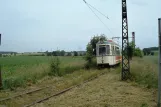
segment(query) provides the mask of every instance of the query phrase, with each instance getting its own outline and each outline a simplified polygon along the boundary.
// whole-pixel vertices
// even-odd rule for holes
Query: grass
[[[144,59],[146,61],[151,62],[149,63],[154,64],[158,65],[158,56],[144,56],[143,60]]]
[[[157,88],[158,84],[158,64],[157,57],[155,56],[147,56],[142,59],[140,58],[133,58],[133,61],[131,63],[131,67],[132,79],[139,84],[144,86],[148,88]]]
[[[155,56],[158,56],[159,52],[160,51],[153,51]]]
[[[49,57],[32,57],[25,56],[24,59],[31,61],[31,65],[24,62],[23,64],[17,65],[18,67],[12,71],[13,73],[9,75],[7,75],[4,79],[5,86],[3,86],[7,89],[8,88],[12,89],[14,87],[19,87],[28,84],[26,85],[33,86],[37,85],[32,83],[36,83],[40,85],[40,84],[44,84],[44,86],[48,85],[52,85],[57,87],[59,89],[64,89],[70,86],[75,85],[82,82],[87,79],[97,75],[101,72],[104,72],[108,70],[104,69],[106,70],[98,70],[94,69],[86,70],[82,69],[83,66],[85,62],[82,58],[83,57],[60,57],[61,62],[62,62],[60,66],[60,71],[63,75],[60,77],[49,77],[48,74],[50,70],[49,69]],[[155,56],[148,56],[141,58],[134,58],[131,62],[131,68],[132,80],[137,83],[147,88],[157,88],[158,83],[158,68],[157,57]],[[109,79],[105,82],[112,80],[113,79],[117,79],[117,81],[109,82],[108,85],[112,93],[112,90],[119,90],[117,94],[121,93],[128,94],[128,95],[133,94],[133,91],[130,93],[128,90],[132,90],[136,87],[127,87],[130,88],[126,91],[124,85],[128,85],[123,83],[127,83],[129,82],[125,82],[121,83],[122,85],[118,84],[120,83],[118,77],[120,77],[121,68],[116,69],[118,70],[111,71],[107,77],[105,77]],[[147,106],[146,102],[142,101],[144,102],[138,103],[142,105],[139,106],[145,107]],[[11,66],[4,65],[4,69],[6,67],[14,67],[12,61],[9,63]],[[31,98],[26,98],[28,99],[24,99],[21,102],[29,100]],[[0,94],[5,96],[5,92],[3,93],[0,92]],[[20,102],[16,100],[16,101],[10,105],[15,104],[17,104],[15,102]],[[136,92],[140,92],[140,90],[136,89],[138,90],[134,90]],[[135,100],[137,103],[137,98],[130,100]],[[35,61],[35,58],[39,60],[41,61]],[[98,90],[102,89],[99,86]],[[92,91],[92,88],[88,89]],[[117,95],[115,99],[113,99],[113,100],[117,99]],[[127,99],[124,101],[128,101],[128,97]],[[101,86],[102,82],[100,82]],[[111,94],[114,95],[115,93]],[[131,104],[130,101],[129,104]],[[115,85],[117,86],[112,86]],[[86,91],[85,89],[84,92]]]
[[[41,79],[49,74],[50,68],[49,69],[50,61],[51,57],[43,56],[17,56],[13,57],[9,57],[1,58],[0,61],[1,65],[2,63],[3,88],[6,89],[13,89],[16,87],[24,86],[36,83],[37,80]],[[74,71],[79,69],[83,67],[84,59],[83,61],[82,57],[59,57],[61,62],[60,66],[61,74],[64,75],[68,73],[74,72]]]
[[[92,77],[94,77],[101,73],[109,71],[105,69],[106,70],[86,70],[80,69],[82,70],[78,70],[70,74],[65,75],[61,77],[52,77],[54,78],[47,77],[40,80],[39,80],[37,84],[33,84],[31,87],[35,87],[38,88],[46,86],[51,86],[55,87],[53,89],[51,88],[48,90],[41,92],[43,91],[33,94],[35,95],[30,96],[30,95],[23,96],[20,98],[15,98],[14,100],[10,101],[11,100],[4,102],[0,102],[1,105],[5,104],[5,105],[10,107],[11,106],[19,107],[30,102],[32,102],[38,99],[39,98],[41,98],[47,96],[46,93],[49,95],[54,94],[52,93],[57,93],[59,91],[64,90],[64,89],[69,87],[75,85],[79,84]],[[9,93],[12,93],[8,95],[8,91],[6,90],[7,91],[0,92],[0,96],[1,94],[0,98],[5,98],[10,96],[14,96],[16,92],[16,94],[18,94],[23,93],[20,91],[15,91],[17,90],[13,91],[15,92],[9,91]],[[28,90],[29,90],[28,88],[30,87],[28,87],[27,87],[23,89]],[[53,91],[48,91],[51,89]]]
[[[49,99],[47,102],[42,103],[35,105],[38,106],[45,106],[52,107],[53,105],[57,107],[64,107],[68,106],[75,107],[154,107],[156,104],[155,100],[154,95],[151,90],[147,90],[146,88],[142,88],[137,85],[138,86],[133,86],[131,83],[122,81],[118,81],[120,80],[120,75],[118,75],[118,71],[115,69],[109,72],[107,71],[109,70],[105,69],[103,71],[107,72],[106,74],[92,81],[82,85],[77,88],[75,88],[68,92],[54,98]],[[92,70],[92,72],[95,71],[97,70]],[[97,71],[99,72],[103,70],[101,70]]]
[[[1,65],[2,63],[3,84],[3,88],[6,89],[13,89],[16,87],[24,87],[35,83],[46,76],[48,76],[50,70],[49,66],[51,57],[43,56],[16,56],[14,57],[9,57],[1,58],[0,61]],[[149,88],[157,88],[158,82],[157,84],[158,78],[158,61],[157,56],[146,56],[141,59],[142,58],[133,58],[132,62],[131,63],[131,71],[133,78],[131,79],[136,82]],[[85,62],[82,57],[59,57],[61,62],[60,67],[61,76],[72,73],[75,71],[82,69],[85,63]],[[121,69],[117,72],[120,74]]]

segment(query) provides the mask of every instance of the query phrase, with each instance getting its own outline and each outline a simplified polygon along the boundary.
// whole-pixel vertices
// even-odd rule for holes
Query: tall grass
[[[39,64],[41,65],[31,67],[30,69],[28,68],[22,68],[18,70],[11,76],[4,78],[3,79],[3,89],[13,89],[17,87],[25,87],[25,86],[33,84],[37,82],[37,80],[38,80],[48,75],[49,68],[48,65],[44,64]]]
[[[55,68],[55,72],[51,72],[51,68],[53,68],[53,64],[52,66],[50,62],[51,61],[51,57],[47,57],[39,56],[40,57],[34,56],[37,58],[31,57],[32,56],[26,58],[26,56],[21,56],[16,58],[18,58],[19,59],[14,58],[8,59],[2,59],[1,62],[5,61],[4,62],[3,69],[2,74],[3,72],[3,89],[13,89],[17,87],[24,87],[35,83],[39,80],[52,73],[55,74],[55,73],[59,73],[58,77],[59,76],[62,76],[73,72],[82,68],[84,63],[84,60],[80,57],[59,57],[59,59],[61,63],[59,67],[60,67],[59,69]],[[22,63],[18,62],[19,60],[24,63]],[[25,57],[24,59],[21,57]],[[31,64],[29,63],[30,61],[31,63]],[[8,65],[7,63],[8,61]],[[12,62],[9,62],[10,61]]]
[[[61,65],[61,62],[59,57],[56,56],[51,58],[50,66],[50,70],[49,75],[56,76],[61,76],[72,73],[77,70],[79,70],[83,68],[83,63],[76,62],[65,65]]]
[[[158,67],[156,63],[155,64],[155,59],[151,60],[147,60],[146,58],[144,59],[136,58],[135,57],[131,63],[131,68],[132,80],[138,83],[139,84],[144,86],[148,88],[157,88],[158,84]]]

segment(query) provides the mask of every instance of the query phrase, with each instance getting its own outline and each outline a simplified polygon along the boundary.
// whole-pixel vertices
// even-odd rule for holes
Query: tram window
[[[116,47],[116,54],[119,55],[120,55],[120,51],[119,47]]]
[[[101,45],[103,46],[99,46],[99,55],[105,55],[110,54],[110,49],[109,45]]]
[[[107,54],[110,54],[110,46],[109,45],[105,46],[107,47]]]
[[[106,47],[104,46],[100,46],[99,49],[99,55],[103,55],[106,54]]]
[[[112,47],[112,55],[115,55],[116,53],[113,45]]]

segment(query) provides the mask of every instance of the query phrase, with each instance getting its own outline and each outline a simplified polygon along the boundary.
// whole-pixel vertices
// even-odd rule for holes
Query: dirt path
[[[57,97],[49,99],[49,100],[43,103],[37,104],[36,107],[82,107],[156,107],[156,95],[153,90],[150,90],[143,88],[140,87],[131,83],[125,82],[120,81],[119,76],[119,74],[111,73],[110,72],[102,76],[97,79],[83,85],[72,90],[71,91]]]

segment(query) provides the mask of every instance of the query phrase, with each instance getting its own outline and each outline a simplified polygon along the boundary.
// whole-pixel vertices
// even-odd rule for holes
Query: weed
[[[147,107],[149,106],[145,103],[144,103],[140,106],[143,107]]]
[[[50,66],[50,70],[49,75],[56,76],[60,76],[61,75],[60,70],[60,59],[56,56],[55,56],[51,58]]]
[[[92,59],[89,60],[91,61],[87,61],[84,66],[86,70],[87,69],[96,68],[97,66],[96,58],[92,58]]]
[[[142,85],[143,85],[148,88],[157,88],[158,82],[158,75],[156,71],[157,71],[157,65],[156,65],[152,62],[153,61],[149,62],[146,60],[137,59],[133,59],[131,66],[131,70],[132,80]]]

